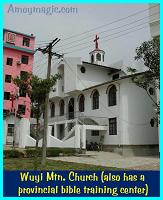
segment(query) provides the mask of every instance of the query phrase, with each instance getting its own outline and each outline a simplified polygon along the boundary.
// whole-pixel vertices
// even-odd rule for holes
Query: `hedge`
[[[37,157],[41,157],[42,155],[42,148],[38,147],[40,148],[34,149],[36,148],[27,148],[23,150],[23,153],[22,151],[13,149],[9,150],[4,150],[4,158],[21,158],[25,157],[28,158]],[[76,153],[75,149],[69,148],[60,148],[51,147],[47,148],[47,157],[55,157],[61,155],[59,154],[66,155],[74,155]]]
[[[25,157],[25,153],[19,150],[13,149],[9,149],[11,150],[4,150],[4,158],[21,158]]]

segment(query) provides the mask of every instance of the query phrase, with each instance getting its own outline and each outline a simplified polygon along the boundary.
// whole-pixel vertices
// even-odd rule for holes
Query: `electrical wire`
[[[96,30],[106,26],[111,25],[120,21],[122,21],[131,17],[136,16],[134,15],[139,15],[140,13],[144,13],[144,12],[149,10],[149,8],[145,9],[144,9],[134,13],[130,15],[126,16],[125,17],[114,20],[111,22],[104,24],[88,30],[81,33],[75,34],[69,37],[61,39],[63,40],[61,41],[65,41],[71,39],[75,37],[78,37],[85,34]],[[40,43],[35,43],[38,44],[46,44],[50,43],[48,42],[53,40],[51,40],[43,40],[45,41],[40,41]],[[155,5],[150,8],[151,9],[152,9],[159,6],[160,5]]]

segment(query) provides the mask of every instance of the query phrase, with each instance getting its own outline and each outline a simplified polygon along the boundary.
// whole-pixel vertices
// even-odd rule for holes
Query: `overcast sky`
[[[19,8],[36,6],[40,7],[44,6],[46,7],[54,5],[60,7],[70,7],[77,8],[78,12],[73,14],[57,14],[47,15],[39,13],[27,14],[9,12],[9,4],[4,5],[4,27],[17,31],[29,34],[33,33],[36,37],[36,47],[38,47],[38,43],[41,43],[41,46],[45,45],[42,41],[47,42],[57,37],[62,39],[55,47],[53,51],[58,51],[61,53],[73,52],[65,55],[67,57],[82,57],[82,60],[89,61],[89,52],[94,49],[94,40],[96,33],[100,38],[99,43],[99,47],[106,52],[105,58],[107,66],[122,59],[126,62],[132,62],[135,54],[135,48],[141,44],[142,42],[151,38],[148,23],[149,19],[148,18],[149,13],[148,10],[148,4],[65,4],[14,4],[13,7],[21,7]],[[36,69],[47,60],[37,53],[35,58],[36,66],[35,64]],[[67,40],[63,39],[73,36],[74,37]],[[128,17],[127,16],[131,15],[138,12],[138,14]],[[75,36],[73,35],[82,34],[79,36]],[[118,22],[111,23],[116,20]],[[43,69],[40,73],[44,73]],[[36,70],[37,73],[40,70]]]

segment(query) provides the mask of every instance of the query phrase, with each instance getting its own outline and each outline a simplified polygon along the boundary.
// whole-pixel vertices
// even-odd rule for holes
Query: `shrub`
[[[59,149],[55,148],[47,148],[46,154],[47,152],[47,157],[52,157],[59,156],[59,155],[61,152]]]
[[[27,158],[40,157],[41,157],[42,153],[42,149],[40,148],[36,149],[32,148],[31,149],[29,148],[25,150],[25,154]]]
[[[14,149],[9,149],[11,150],[4,150],[4,158],[21,158],[25,157],[25,156],[24,152]]]
[[[47,149],[47,156],[49,157],[53,157],[61,155],[59,154],[67,155],[71,155],[75,154],[76,150],[75,152],[75,149],[65,148],[58,148],[50,147],[48,148]]]
[[[40,147],[36,148],[38,149],[32,148],[27,148],[23,150],[25,151],[21,151],[16,149],[4,150],[4,158],[22,158],[24,157],[28,158],[41,157],[42,155],[42,148]],[[48,147],[47,150],[47,157],[55,157],[61,155],[59,154],[68,155],[72,155],[76,153],[75,149],[67,148],[62,148]]]
[[[60,148],[52,147],[48,147],[46,153],[47,153],[47,157],[55,157],[60,155],[61,152],[64,155],[70,155],[75,154],[76,150],[75,152],[75,149],[67,148]],[[31,157],[37,157],[35,156],[41,157],[42,153],[42,148],[40,147],[38,147],[37,150],[34,148],[27,148],[25,149],[26,155],[26,157],[30,158]]]

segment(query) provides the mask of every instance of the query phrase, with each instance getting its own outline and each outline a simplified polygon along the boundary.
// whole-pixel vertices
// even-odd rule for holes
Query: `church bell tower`
[[[89,53],[90,55],[90,60],[92,64],[104,65],[104,61],[105,57],[104,59],[105,53],[104,51],[99,49],[98,42],[99,38],[96,34],[96,37],[94,41],[95,43],[95,49]]]

